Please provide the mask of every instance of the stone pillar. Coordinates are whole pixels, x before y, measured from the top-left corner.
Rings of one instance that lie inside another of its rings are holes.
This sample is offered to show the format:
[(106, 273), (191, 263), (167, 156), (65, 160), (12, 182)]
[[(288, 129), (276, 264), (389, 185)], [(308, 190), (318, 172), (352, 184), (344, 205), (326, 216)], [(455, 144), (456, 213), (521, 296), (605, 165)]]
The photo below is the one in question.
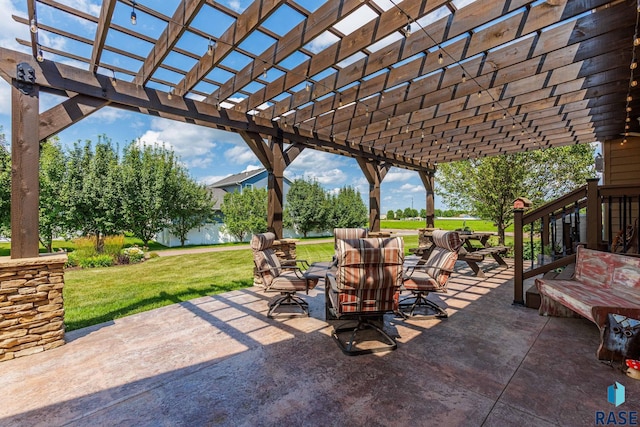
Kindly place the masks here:
[(67, 254), (50, 254), (32, 258), (11, 259), (6, 257), (0, 258), (0, 361), (8, 360), (40, 352), (64, 345), (64, 307), (63, 298), (64, 276), (64, 266), (67, 260)]

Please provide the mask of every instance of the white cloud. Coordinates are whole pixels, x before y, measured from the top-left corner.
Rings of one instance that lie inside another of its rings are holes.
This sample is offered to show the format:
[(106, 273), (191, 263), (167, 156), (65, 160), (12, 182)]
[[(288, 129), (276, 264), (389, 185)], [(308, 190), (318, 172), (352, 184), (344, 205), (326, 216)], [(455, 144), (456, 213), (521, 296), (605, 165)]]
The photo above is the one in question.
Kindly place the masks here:
[(26, 16), (26, 11), (22, 11), (16, 8), (11, 0), (0, 0), (0, 9), (4, 18), (3, 23), (0, 27), (0, 45), (6, 48), (23, 52), (31, 52), (28, 47), (19, 45), (15, 38), (17, 37), (26, 40), (30, 40), (29, 30), (28, 26), (19, 23), (13, 20), (12, 15), (22, 16)]
[(11, 111), (11, 86), (4, 81), (6, 80), (0, 79), (0, 114), (10, 115)]
[(259, 165), (249, 165), (241, 172), (248, 172), (256, 170), (263, 169), (263, 167)]
[(332, 33), (325, 31), (318, 36), (305, 46), (305, 47), (313, 53), (318, 53), (323, 50), (337, 42), (340, 39)]
[(99, 16), (101, 10), (101, 6), (99, 2), (93, 2), (89, 0), (59, 0), (59, 2), (79, 10), (83, 12), (88, 13), (94, 16)]
[(305, 178), (309, 178), (313, 180), (317, 180), (320, 184), (325, 185), (333, 185), (347, 181), (347, 174), (340, 169), (335, 168), (326, 170), (324, 169), (316, 169), (314, 170), (310, 170), (303, 174)]
[(400, 182), (408, 181), (413, 178), (416, 177), (416, 173), (412, 171), (404, 170), (398, 169), (400, 170), (393, 170), (388, 173), (384, 178), (383, 183)]
[(117, 121), (125, 119), (129, 114), (125, 111), (114, 108), (105, 107), (99, 110), (93, 114), (87, 117), (87, 121), (93, 120), (98, 121), (102, 124), (111, 124)]
[(205, 167), (211, 165), (215, 158), (215, 154), (214, 150), (218, 143), (228, 138), (228, 133), (223, 131), (164, 119), (157, 118), (152, 120), (150, 129), (143, 133), (140, 139), (141, 142), (149, 144), (164, 144), (171, 148), (181, 159), (187, 167)]
[[(305, 149), (300, 154), (290, 165), (287, 169), (293, 171), (291, 172), (301, 174), (309, 170), (324, 168), (324, 165), (330, 165), (334, 167), (343, 165), (345, 158), (332, 154), (311, 149)], [(322, 165), (322, 167), (318, 166)]]
[(370, 21), (378, 17), (378, 14), (369, 7), (365, 5), (356, 10), (340, 21), (333, 26), (337, 30), (346, 35), (350, 34)]
[(217, 182), (231, 175), (209, 175), (207, 176), (203, 176), (197, 179), (198, 183), (202, 184), (207, 185)]
[(402, 192), (418, 193), (421, 192), (425, 193), (426, 191), (423, 185), (414, 185), (407, 183), (399, 187), (399, 190)]
[(229, 149), (224, 152), (224, 157), (231, 162), (237, 164), (243, 164), (257, 160), (253, 153), (248, 147), (244, 146), (237, 145)]

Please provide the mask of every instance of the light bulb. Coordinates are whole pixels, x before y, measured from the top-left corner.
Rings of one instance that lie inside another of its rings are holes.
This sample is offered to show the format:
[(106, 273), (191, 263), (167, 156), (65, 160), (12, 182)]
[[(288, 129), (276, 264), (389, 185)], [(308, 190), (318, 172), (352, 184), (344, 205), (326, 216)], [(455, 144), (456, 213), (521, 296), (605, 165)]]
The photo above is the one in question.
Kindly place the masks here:
[(635, 46), (639, 46), (640, 44), (640, 38), (635, 38), (633, 44)]
[(265, 79), (267, 78), (267, 70), (265, 66), (263, 69), (263, 71), (262, 78)]
[(626, 102), (631, 102), (633, 99), (631, 95), (627, 96), (626, 100), (628, 101)]
[(168, 91), (168, 95), (167, 96), (170, 101), (172, 98), (173, 90), (174, 90), (171, 86), (169, 93)]
[(409, 38), (411, 34), (411, 26), (409, 22), (404, 29), (404, 34), (406, 38)]
[(480, 90), (478, 92), (478, 98), (481, 98), (482, 94)]
[(495, 109), (495, 103), (492, 103), (491, 110), (492, 111), (496, 110)]
[(632, 80), (634, 81), (631, 81), (630, 85), (632, 86), (630, 87), (636, 87), (638, 83), (636, 80)]
[(465, 83), (466, 81), (466, 75), (464, 72), (462, 75), (462, 83)]
[(370, 114), (368, 106), (367, 105), (365, 113), (365, 117), (369, 117)]
[(35, 34), (36, 32), (37, 34), (38, 28), (35, 19), (31, 19), (30, 24), (30, 31)]
[(441, 53), (439, 53), (438, 58), (438, 62), (440, 65), (443, 64), (443, 54)]
[(44, 61), (44, 58), (42, 49), (38, 46), (37, 57), (36, 55), (36, 60), (41, 63)]
[(210, 37), (209, 40), (209, 42), (207, 50), (207, 54), (210, 56), (213, 56), (214, 50), (214, 46), (215, 46), (213, 41)]
[(632, 70), (637, 68), (637, 61), (636, 63), (635, 61), (630, 64), (630, 69), (632, 69)]
[(305, 85), (305, 91), (308, 92), (309, 92), (311, 88), (311, 84), (307, 81)]

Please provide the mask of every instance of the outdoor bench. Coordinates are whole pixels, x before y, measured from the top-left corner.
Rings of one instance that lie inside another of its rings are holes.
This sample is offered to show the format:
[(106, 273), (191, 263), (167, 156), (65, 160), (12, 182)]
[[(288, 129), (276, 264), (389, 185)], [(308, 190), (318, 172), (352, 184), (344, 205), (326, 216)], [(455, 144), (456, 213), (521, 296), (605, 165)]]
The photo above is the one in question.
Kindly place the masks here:
[(493, 246), (491, 247), (484, 247), (470, 252), (464, 249), (464, 248), (460, 250), (458, 260), (466, 262), (473, 271), (477, 277), (485, 277), (484, 273), (479, 267), (478, 263), (484, 261), (486, 255), (490, 255), (499, 265), (506, 266), (508, 265), (501, 256), (505, 254), (510, 250), (507, 246)]
[[(575, 317), (579, 315), (595, 323), (600, 331), (600, 345), (597, 351), (598, 358), (604, 360), (613, 360), (611, 349), (604, 342), (611, 340), (605, 335), (610, 313), (640, 320), (640, 258), (588, 249), (580, 246), (577, 250), (575, 272), (571, 279), (545, 279), (537, 278), (535, 282), (541, 298), (539, 314), (563, 317)], [(625, 339), (623, 334), (620, 338)]]

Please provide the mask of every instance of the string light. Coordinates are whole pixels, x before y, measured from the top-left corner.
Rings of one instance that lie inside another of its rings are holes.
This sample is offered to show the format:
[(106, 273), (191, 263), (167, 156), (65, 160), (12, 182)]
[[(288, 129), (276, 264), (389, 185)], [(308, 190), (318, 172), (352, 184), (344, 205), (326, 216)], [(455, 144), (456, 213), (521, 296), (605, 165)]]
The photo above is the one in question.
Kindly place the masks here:
[(111, 72), (112, 70), (112, 80), (111, 78), (112, 84), (113, 86), (117, 86), (117, 81), (115, 73), (115, 70), (112, 69)]
[(174, 88), (172, 87), (170, 87), (170, 91), (168, 93), (167, 97), (170, 101), (172, 99)]
[(409, 38), (411, 34), (411, 23), (409, 22), (403, 30), (404, 36), (407, 38)]
[(263, 79), (267, 79), (267, 69), (265, 66), (263, 69), (262, 77)]
[(215, 46), (215, 42), (211, 39), (213, 38), (209, 38), (208, 48), (207, 49), (207, 53), (209, 56), (213, 56)]
[(30, 31), (35, 34), (36, 33), (38, 32), (38, 27), (35, 18), (30, 20)]
[(444, 61), (443, 56), (444, 55), (440, 52), (438, 56), (438, 64), (442, 65)]
[(630, 103), (634, 100), (631, 94), (631, 88), (636, 87), (638, 84), (634, 77), (634, 71), (638, 65), (636, 55), (636, 49), (640, 44), (640, 38), (638, 35), (638, 30), (640, 18), (640, 0), (638, 2), (638, 4), (634, 36), (633, 35), (632, 59), (629, 67), (630, 73), (629, 85), (626, 100), (626, 105), (625, 107), (626, 115), (624, 128), (625, 132), (623, 133), (624, 137), (620, 145), (624, 145), (627, 141), (626, 139), (629, 135), (630, 125), (631, 119), (630, 114), (633, 110)]
[(465, 83), (467, 79), (466, 76), (466, 75), (463, 71), (462, 76), (462, 83)]
[(36, 60), (41, 63), (44, 61), (44, 58), (42, 49), (40, 45), (38, 43), (37, 48), (37, 53)]
[(132, 25), (136, 25), (137, 23), (137, 16), (135, 11), (136, 1), (134, 0), (132, 0), (132, 9), (130, 17), (131, 23)]

